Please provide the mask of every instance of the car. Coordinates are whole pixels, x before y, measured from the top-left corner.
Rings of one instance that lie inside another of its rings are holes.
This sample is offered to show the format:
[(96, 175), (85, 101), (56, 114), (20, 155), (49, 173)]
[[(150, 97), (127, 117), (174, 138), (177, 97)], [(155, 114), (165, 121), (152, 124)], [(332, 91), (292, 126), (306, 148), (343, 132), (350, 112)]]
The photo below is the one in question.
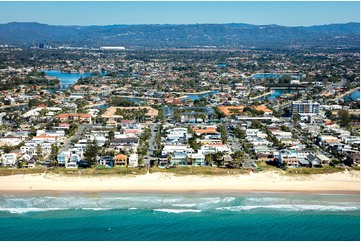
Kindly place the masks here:
[(82, 161), (79, 161), (78, 167), (83, 168), (90, 168), (91, 166), (91, 164), (84, 160), (80, 160)]

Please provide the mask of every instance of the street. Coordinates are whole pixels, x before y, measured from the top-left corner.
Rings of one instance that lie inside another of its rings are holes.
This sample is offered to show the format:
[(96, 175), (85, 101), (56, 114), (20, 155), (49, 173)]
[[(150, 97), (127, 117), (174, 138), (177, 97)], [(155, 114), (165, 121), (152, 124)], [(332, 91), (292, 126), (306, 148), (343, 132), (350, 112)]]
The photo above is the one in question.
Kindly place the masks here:
[(78, 129), (76, 133), (65, 142), (61, 150), (60, 149), (60, 153), (69, 149), (70, 144), (72, 140), (80, 139), (81, 137), (82, 132), (84, 131), (87, 126), (89, 126), (89, 124), (80, 124)]

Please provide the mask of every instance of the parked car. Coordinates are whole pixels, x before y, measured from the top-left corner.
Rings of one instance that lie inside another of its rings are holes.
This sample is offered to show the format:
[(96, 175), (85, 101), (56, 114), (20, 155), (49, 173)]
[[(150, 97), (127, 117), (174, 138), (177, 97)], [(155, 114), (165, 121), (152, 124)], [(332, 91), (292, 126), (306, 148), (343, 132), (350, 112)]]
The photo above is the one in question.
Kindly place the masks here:
[(84, 160), (80, 160), (82, 161), (79, 161), (78, 167), (83, 168), (90, 168), (91, 166), (92, 165), (88, 162)]

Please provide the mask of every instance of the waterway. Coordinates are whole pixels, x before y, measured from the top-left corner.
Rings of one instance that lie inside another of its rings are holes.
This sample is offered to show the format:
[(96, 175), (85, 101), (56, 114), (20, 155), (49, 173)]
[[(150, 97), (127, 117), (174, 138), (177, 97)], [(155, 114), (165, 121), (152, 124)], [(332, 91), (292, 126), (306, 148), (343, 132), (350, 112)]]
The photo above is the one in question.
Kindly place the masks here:
[[(83, 78), (91, 76), (91, 73), (72, 73), (62, 72), (59, 70), (44, 70), (45, 73), (49, 76), (53, 77), (57, 77), (60, 81), (60, 88), (58, 89), (62, 90), (66, 89), (70, 86), (68, 85), (74, 85), (72, 84), (76, 83), (82, 76)], [(53, 90), (47, 90), (50, 92), (55, 91)]]
[(360, 98), (360, 91), (358, 90), (359, 91), (355, 91), (350, 94), (343, 97), (344, 100), (347, 101), (352, 101), (359, 100)]
[(182, 99), (182, 100), (189, 99), (193, 101), (197, 100), (201, 100), (200, 99), (208, 96), (213, 94), (217, 94), (220, 92), (218, 91), (211, 91), (201, 94), (188, 94), (183, 98)]
[(274, 89), (271, 94), (258, 98), (258, 100), (272, 100), (281, 96), (284, 94), (296, 92), (296, 90), (288, 89)]

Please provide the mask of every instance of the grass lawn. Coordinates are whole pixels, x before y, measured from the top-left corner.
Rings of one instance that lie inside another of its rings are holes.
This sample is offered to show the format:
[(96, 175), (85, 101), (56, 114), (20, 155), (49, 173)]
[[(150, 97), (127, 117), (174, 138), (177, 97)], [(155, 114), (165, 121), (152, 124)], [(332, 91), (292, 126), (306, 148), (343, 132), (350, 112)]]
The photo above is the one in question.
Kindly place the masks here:
[(157, 167), (150, 168), (150, 173), (160, 172), (167, 173), (172, 173), (176, 175), (219, 175), (240, 174), (246, 174), (250, 172), (249, 170), (243, 169), (231, 169), (227, 168), (207, 167), (190, 167), (186, 166), (182, 167), (178, 166), (177, 168), (171, 168), (167, 169), (161, 168), (155, 168)]
[[(147, 173), (147, 168), (127, 168), (123, 167), (103, 168), (72, 169), (60, 168), (49, 168), (46, 170), (43, 168), (37, 167), (33, 169), (20, 168), (22, 169), (12, 168), (0, 168), (0, 176), (16, 175), (23, 174), (40, 174), (45, 172), (48, 174), (55, 174), (71, 176), (93, 176), (93, 177), (117, 175), (121, 176), (124, 175), (142, 175)], [(150, 167), (150, 173), (158, 173), (156, 172), (178, 175), (223, 175), (246, 174), (250, 173), (252, 171), (245, 169), (235, 169), (212, 167), (194, 167), (186, 166), (182, 167), (180, 166), (176, 168), (167, 168), (169, 169), (154, 167)], [(263, 170), (257, 172), (278, 171), (288, 175), (306, 174), (330, 174), (344, 171), (345, 169), (328, 166), (321, 168), (287, 168), (285, 171), (279, 168), (269, 165), (264, 162), (257, 162), (257, 166)]]
[(318, 168), (287, 168), (285, 172), (286, 172), (286, 174), (294, 175), (301, 174), (311, 174), (309, 175), (316, 174), (328, 174), (340, 172), (343, 172), (345, 169), (333, 167), (331, 166), (324, 166), (326, 167)]

